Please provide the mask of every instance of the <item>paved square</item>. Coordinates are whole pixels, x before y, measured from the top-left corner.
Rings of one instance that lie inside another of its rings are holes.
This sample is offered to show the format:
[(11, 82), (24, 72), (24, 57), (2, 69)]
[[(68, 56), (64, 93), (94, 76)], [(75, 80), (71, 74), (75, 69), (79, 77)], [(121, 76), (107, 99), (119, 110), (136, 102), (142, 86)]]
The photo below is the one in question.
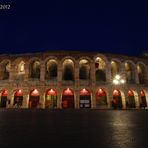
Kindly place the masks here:
[(148, 110), (90, 110), (92, 109), (86, 110), (29, 110), (21, 109), (15, 110), (9, 109), (7, 110), (0, 110), (0, 148), (6, 148), (10, 147), (13, 148), (41, 147), (50, 147), (81, 148), (79, 147), (88, 148), (143, 148), (147, 148), (148, 140)]

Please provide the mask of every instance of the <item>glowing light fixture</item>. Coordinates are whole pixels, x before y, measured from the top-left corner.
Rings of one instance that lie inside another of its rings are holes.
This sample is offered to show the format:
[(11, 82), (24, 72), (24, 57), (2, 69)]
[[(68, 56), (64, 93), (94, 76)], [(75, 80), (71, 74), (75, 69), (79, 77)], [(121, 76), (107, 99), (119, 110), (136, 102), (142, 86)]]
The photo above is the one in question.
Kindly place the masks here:
[(17, 91), (20, 93), (23, 91), (20, 89)]
[(114, 79), (113, 82), (113, 84), (118, 85), (119, 83), (120, 82), (116, 79)]
[(122, 77), (118, 74), (117, 74), (113, 80), (113, 84), (117, 85), (122, 84), (126, 83), (125, 82), (125, 80), (120, 78)]
[(125, 82), (125, 80), (121, 79), (120, 81), (123, 85)]
[(120, 75), (117, 75), (116, 74), (115, 79), (119, 80), (120, 79)]
[(37, 89), (36, 89), (32, 92), (37, 93), (38, 93)]
[(39, 94), (38, 90), (36, 89), (34, 89), (31, 94), (31, 95), (36, 96), (40, 95)]
[(55, 91), (52, 89), (49, 91), (52, 93)]
[(99, 92), (100, 93), (104, 92), (103, 91), (100, 87)]
[(86, 91), (85, 87), (82, 91), (85, 92), (86, 92)]

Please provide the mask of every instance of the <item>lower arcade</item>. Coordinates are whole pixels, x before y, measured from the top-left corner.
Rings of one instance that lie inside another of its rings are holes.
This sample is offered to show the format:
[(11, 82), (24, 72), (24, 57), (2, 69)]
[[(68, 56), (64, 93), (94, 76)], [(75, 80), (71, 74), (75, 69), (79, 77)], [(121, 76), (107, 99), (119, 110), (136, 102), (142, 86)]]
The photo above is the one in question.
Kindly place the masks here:
[(3, 108), (29, 108), (29, 109), (33, 108), (54, 109), (69, 109), (67, 108), (73, 109), (71, 108), (80, 109), (86, 108), (99, 109), (134, 109), (147, 108), (148, 104), (148, 99), (147, 92), (144, 90), (140, 90), (140, 93), (138, 93), (134, 90), (130, 89), (125, 93), (122, 91), (118, 89), (113, 89), (110, 94), (103, 88), (98, 88), (95, 93), (90, 90), (86, 88), (82, 88), (81, 90), (72, 90), (74, 89), (68, 87), (59, 92), (55, 89), (52, 88), (48, 89), (44, 92), (40, 92), (39, 89), (35, 88), (31, 90), (30, 90), (28, 94), (21, 89), (17, 89), (13, 91), (11, 91), (11, 96), (8, 90), (4, 89), (1, 91), (0, 96), (0, 107)]

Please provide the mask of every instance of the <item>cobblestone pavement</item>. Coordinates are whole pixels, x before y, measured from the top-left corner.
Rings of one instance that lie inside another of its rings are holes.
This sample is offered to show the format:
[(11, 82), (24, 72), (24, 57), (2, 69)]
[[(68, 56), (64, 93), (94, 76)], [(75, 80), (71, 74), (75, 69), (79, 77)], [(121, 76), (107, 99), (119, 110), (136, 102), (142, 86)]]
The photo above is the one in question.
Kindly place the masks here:
[(85, 110), (43, 110), (13, 109), (0, 109), (0, 148), (28, 148), (32, 148), (39, 147), (43, 148), (46, 147), (51, 148), (55, 147), (70, 148), (133, 148), (148, 148), (148, 110)]

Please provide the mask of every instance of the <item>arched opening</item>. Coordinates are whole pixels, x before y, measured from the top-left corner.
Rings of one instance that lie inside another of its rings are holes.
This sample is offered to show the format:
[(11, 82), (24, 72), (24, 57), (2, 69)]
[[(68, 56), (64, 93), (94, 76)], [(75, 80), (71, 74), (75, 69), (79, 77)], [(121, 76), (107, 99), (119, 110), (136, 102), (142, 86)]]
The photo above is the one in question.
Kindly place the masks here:
[(1, 63), (0, 72), (0, 76), (1, 80), (8, 80), (9, 78), (9, 74), (11, 66), (9, 61), (4, 61), (6, 62)]
[(63, 63), (63, 80), (69, 80), (74, 81), (74, 62), (70, 59), (66, 59)]
[(37, 108), (39, 104), (39, 101), (40, 97), (39, 93), (37, 89), (35, 89), (31, 91), (29, 97), (29, 108)]
[(23, 93), (21, 89), (19, 89), (15, 91), (14, 96), (14, 101), (13, 105), (17, 107), (21, 107), (23, 102)]
[(115, 89), (113, 92), (113, 94), (112, 107), (115, 109), (122, 109), (122, 99), (121, 94), (119, 90)]
[(80, 108), (91, 108), (91, 94), (89, 90), (88, 92), (88, 90), (84, 88), (84, 90), (83, 88), (80, 92)]
[(74, 108), (74, 94), (73, 90), (72, 90), (68, 88), (64, 90), (62, 96), (62, 108), (66, 109), (67, 108)]
[(58, 108), (57, 107), (57, 92), (54, 90), (53, 89), (49, 89), (46, 93), (45, 100), (45, 108), (50, 109)]
[(97, 57), (95, 61), (95, 69), (96, 77), (96, 81), (101, 81), (105, 82), (106, 80), (106, 74), (105, 70), (106, 66), (105, 61), (99, 57)]
[(129, 90), (128, 93), (128, 98), (127, 107), (131, 108), (135, 108), (136, 106), (134, 92), (131, 90)]
[(19, 80), (23, 80), (24, 79), (25, 71), (25, 63), (26, 62), (22, 61), (17, 65), (17, 70), (16, 79)]
[(144, 84), (145, 83), (146, 71), (143, 65), (142, 64), (138, 64), (137, 67), (137, 69), (139, 81), (140, 84)]
[(101, 88), (99, 89), (98, 90), (96, 94), (96, 108), (107, 108), (107, 97), (106, 92), (102, 89)]
[(37, 61), (33, 61), (30, 65), (31, 74), (31, 78), (41, 79), (40, 78), (40, 62), (36, 60)]
[(46, 63), (46, 71), (45, 78), (48, 80), (56, 80), (57, 78), (57, 64), (56, 60), (52, 60), (54, 59), (50, 60)]
[(79, 66), (80, 67), (79, 76), (80, 80), (89, 80), (90, 78), (90, 64), (88, 60), (84, 59), (82, 59), (81, 61), (80, 59)]
[(134, 75), (135, 71), (134, 67), (131, 63), (127, 62), (126, 61), (125, 66), (126, 80), (127, 83), (135, 83), (135, 73)]
[(143, 90), (141, 90), (140, 95), (140, 107), (143, 108), (147, 107), (146, 97), (145, 94)]
[(119, 62), (115, 61), (111, 61), (111, 77), (114, 78), (115, 76), (115, 75), (119, 74), (120, 70), (120, 66)]
[(1, 106), (2, 108), (6, 108), (7, 106), (7, 101), (8, 91), (7, 90), (3, 90), (1, 94)]

